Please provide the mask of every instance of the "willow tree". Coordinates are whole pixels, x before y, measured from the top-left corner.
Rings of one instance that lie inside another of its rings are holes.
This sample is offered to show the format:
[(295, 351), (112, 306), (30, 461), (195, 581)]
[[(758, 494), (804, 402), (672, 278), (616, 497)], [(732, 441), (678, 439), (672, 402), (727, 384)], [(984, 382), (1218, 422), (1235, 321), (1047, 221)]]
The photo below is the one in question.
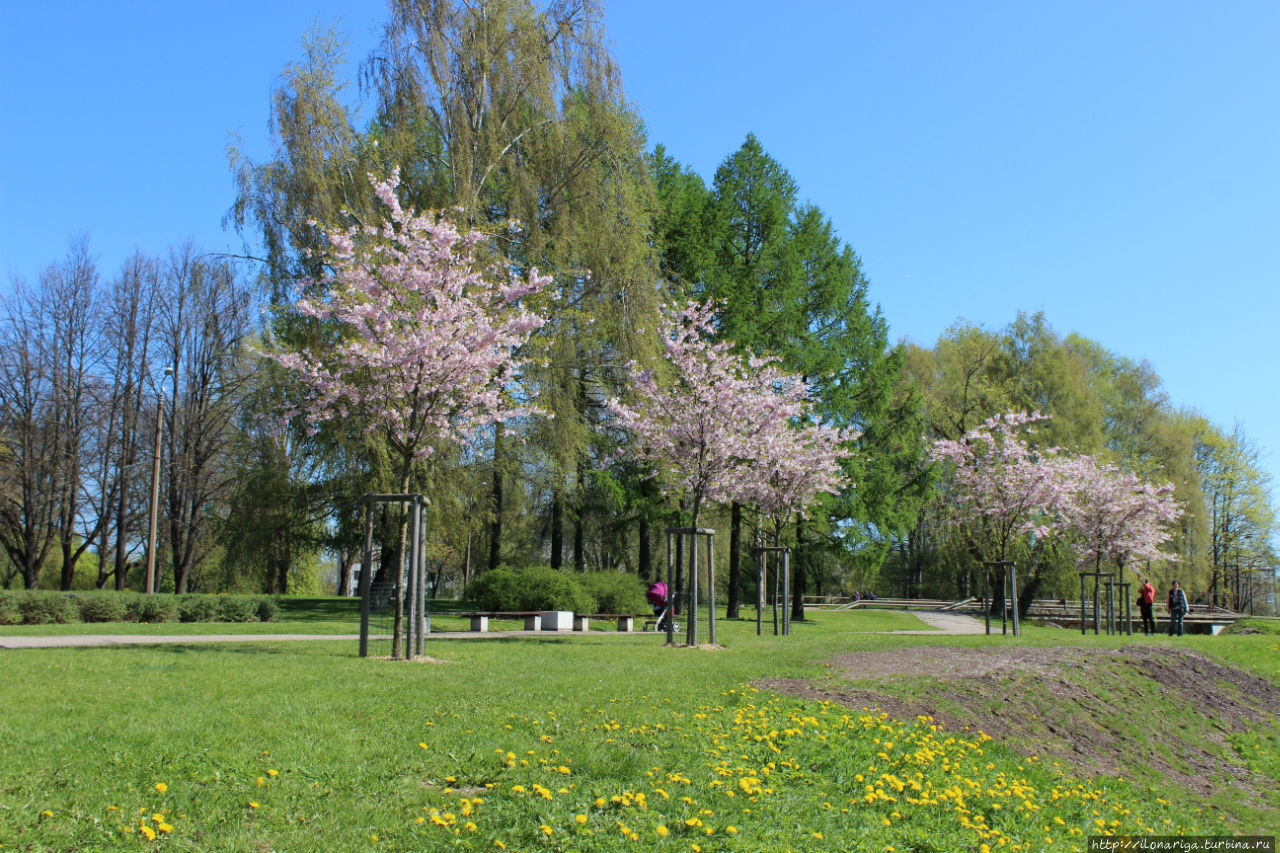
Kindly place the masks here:
[[(516, 421), (505, 428), (529, 431), (530, 443), (512, 443), (499, 424), (488, 437), (494, 460), (491, 471), (472, 470), (471, 480), (486, 480), (491, 493), (490, 565), (502, 559), (504, 503), (510, 502), (512, 477), (535, 471), (534, 483), (550, 493), (553, 517), (571, 501), (567, 515), (581, 518), (582, 486), (588, 479), (589, 429), (609, 388), (620, 386), (621, 364), (646, 354), (642, 330), (656, 328), (656, 298), (651, 292), (650, 190), (644, 166), (642, 124), (625, 102), (617, 69), (605, 45), (598, 2), (535, 3), (525, 0), (392, 0), (380, 47), (361, 65), (361, 91), (373, 102), (369, 124), (357, 130), (340, 40), (323, 32), (307, 38), (305, 60), (288, 67), (271, 106), (276, 151), (268, 163), (237, 161), (240, 193), (232, 216), (262, 230), (272, 276), (322, 282), (323, 230), (347, 222), (342, 211), (365, 221), (377, 206), (362, 176), (401, 167), (400, 198), (417, 209), (457, 208), (460, 225), (489, 235), (480, 255), (551, 274), (564, 297), (552, 320), (529, 345), (528, 388), (554, 417), (544, 425)], [(313, 322), (283, 314), (277, 334), (320, 335)], [(518, 447), (529, 447), (529, 459), (514, 458)]]
[[(467, 225), (495, 235), (495, 248), (524, 268), (537, 267), (554, 276), (564, 300), (532, 346), (540, 351), (528, 379), (540, 405), (554, 417), (531, 428), (550, 501), (553, 564), (561, 560), (560, 526), (566, 513), (576, 518), (574, 554), (581, 563), (583, 526), (591, 422), (599, 420), (605, 396), (621, 385), (621, 365), (646, 353), (640, 329), (656, 327), (657, 302), (652, 289), (649, 211), (652, 205), (643, 159), (644, 137), (640, 121), (625, 102), (618, 70), (604, 42), (601, 7), (593, 0), (536, 4), (527, 0), (480, 0), (473, 2), (394, 0), (381, 48), (364, 66), (364, 79), (377, 96), (379, 126), (384, 129), (387, 152), (421, 151), (426, 157), (419, 174), (424, 181), (442, 180)], [(513, 471), (501, 428), (494, 434), (490, 566), (501, 560), (504, 489)], [(521, 223), (518, 232), (505, 228), (511, 219)]]

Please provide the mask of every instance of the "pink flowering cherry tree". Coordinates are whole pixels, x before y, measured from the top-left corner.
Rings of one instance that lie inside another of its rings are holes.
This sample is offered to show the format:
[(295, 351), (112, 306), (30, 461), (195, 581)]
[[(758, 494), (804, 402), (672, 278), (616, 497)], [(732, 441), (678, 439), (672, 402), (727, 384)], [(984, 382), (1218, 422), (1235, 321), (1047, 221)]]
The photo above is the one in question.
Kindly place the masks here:
[[(929, 451), (932, 460), (946, 465), (950, 473), (948, 493), (955, 509), (951, 521), (969, 531), (969, 548), (977, 560), (1006, 562), (1011, 544), (1020, 539), (1033, 539), (1040, 545), (1065, 530), (1064, 505), (1072, 497), (1068, 479), (1062, 475), (1058, 448), (1033, 448), (1022, 436), (1034, 433), (1034, 424), (1048, 417), (1039, 413), (1011, 412), (992, 417), (957, 440), (938, 440)], [(1034, 590), (1039, 581), (1033, 574), (1027, 589)]]
[[(652, 465), (668, 493), (681, 493), (689, 502), (691, 527), (696, 529), (704, 501), (726, 502), (735, 500), (766, 503), (770, 509), (808, 504), (820, 490), (838, 491), (842, 486), (833, 442), (845, 439), (843, 433), (822, 427), (794, 428), (793, 423), (809, 414), (809, 389), (800, 379), (777, 368), (773, 359), (735, 354), (732, 342), (715, 339), (714, 302), (666, 308), (670, 326), (665, 342), (665, 357), (671, 368), (670, 382), (663, 383), (652, 369), (633, 374), (634, 404), (611, 399), (608, 405), (618, 424), (634, 436), (633, 452)], [(807, 461), (812, 468), (800, 470)]]
[[(534, 411), (511, 393), (523, 366), (517, 351), (546, 320), (523, 306), (522, 299), (548, 289), (552, 280), (534, 270), (522, 276), (501, 265), (484, 267), (475, 253), (485, 234), (460, 230), (442, 215), (404, 210), (397, 197), (398, 169), (387, 182), (370, 179), (386, 213), (381, 224), (330, 231), (332, 273), (316, 289), (324, 295), (300, 298), (293, 307), (298, 313), (337, 328), (338, 340), (273, 354), (273, 358), (300, 379), (309, 393), (298, 409), (285, 414), (302, 417), (314, 427), (324, 420), (354, 418), (368, 431), (381, 434), (398, 457), (400, 491), (409, 492), (415, 463), (429, 457), (442, 442), (469, 443), (486, 427)], [(403, 601), (396, 595), (394, 656), (398, 656)], [(397, 590), (403, 585), (403, 564), (397, 568)]]
[(709, 303), (666, 309), (671, 328), (665, 342), (665, 356), (672, 370), (671, 383), (663, 384), (653, 369), (633, 373), (634, 405), (612, 398), (608, 405), (619, 425), (634, 436), (637, 456), (653, 464), (668, 492), (682, 492), (689, 501), (691, 526), (695, 527), (704, 501), (723, 502), (736, 499), (751, 488), (763, 493), (762, 483), (771, 473), (770, 447), (784, 447), (782, 429), (807, 410), (808, 389), (802, 381), (777, 368), (771, 359), (738, 355), (729, 341), (715, 339), (713, 320), (716, 305)]
[(1071, 499), (1064, 503), (1064, 514), (1076, 549), (1085, 563), (1091, 563), (1098, 572), (1103, 562), (1115, 563), (1122, 582), (1124, 566), (1132, 559), (1177, 560), (1176, 555), (1162, 551), (1160, 546), (1174, 535), (1169, 526), (1184, 513), (1175, 496), (1172, 483), (1157, 486), (1130, 472), (1126, 472), (1087, 456), (1081, 456), (1061, 463), (1071, 491)]
[[(808, 511), (822, 494), (838, 494), (851, 485), (841, 466), (841, 461), (850, 455), (848, 445), (859, 437), (859, 431), (839, 428), (819, 422), (796, 422), (776, 421), (757, 434), (750, 456), (755, 463), (743, 469), (732, 490), (737, 500), (755, 507), (763, 514), (774, 520), (776, 530), (780, 529), (785, 519), (795, 512), (806, 518)], [(808, 388), (803, 399), (808, 403)]]

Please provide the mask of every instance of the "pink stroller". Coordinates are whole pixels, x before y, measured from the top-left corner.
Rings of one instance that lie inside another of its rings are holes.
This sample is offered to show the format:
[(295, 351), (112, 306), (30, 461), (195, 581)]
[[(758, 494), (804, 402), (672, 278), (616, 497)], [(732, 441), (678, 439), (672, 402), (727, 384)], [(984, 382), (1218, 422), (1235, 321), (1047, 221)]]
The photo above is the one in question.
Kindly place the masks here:
[[(649, 586), (646, 593), (646, 599), (652, 607), (654, 619), (644, 621), (644, 629), (662, 632), (667, 631), (667, 621), (670, 617), (667, 600), (669, 588), (665, 582), (657, 581)], [(673, 624), (672, 630), (678, 632), (680, 629), (678, 624)]]

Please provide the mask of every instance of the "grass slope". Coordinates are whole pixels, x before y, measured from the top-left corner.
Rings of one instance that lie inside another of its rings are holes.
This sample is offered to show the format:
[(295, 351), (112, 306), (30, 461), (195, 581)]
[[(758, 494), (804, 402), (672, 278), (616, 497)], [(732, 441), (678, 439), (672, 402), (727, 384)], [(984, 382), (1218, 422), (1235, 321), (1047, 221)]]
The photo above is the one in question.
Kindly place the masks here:
[[(827, 662), (839, 656), (942, 644), (982, 648), (1009, 645), (1012, 639), (860, 634), (916, 621), (900, 614), (830, 613), (794, 625), (791, 638), (756, 637), (754, 622), (720, 622), (721, 650), (664, 648), (654, 634), (432, 641), (427, 650), (439, 664), (358, 660), (353, 643), (321, 642), (23, 650), (0, 653), (0, 850), (601, 850), (737, 851), (1082, 849), (1090, 833), (1249, 831), (1239, 820), (1255, 818), (1220, 800), (1187, 807), (1188, 791), (1151, 776), (1134, 783), (1109, 777), (1076, 779), (1037, 756), (1033, 744), (881, 713), (758, 690), (751, 684), (780, 677), (836, 687), (850, 683)], [(1200, 638), (1188, 643), (1277, 680), (1275, 637)], [(1280, 745), (1273, 722), (1233, 741), (1261, 774), (1280, 768)], [(1102, 645), (1061, 631), (1029, 629), (1019, 645)], [(1155, 696), (1133, 714), (1148, 722), (1175, 711)]]

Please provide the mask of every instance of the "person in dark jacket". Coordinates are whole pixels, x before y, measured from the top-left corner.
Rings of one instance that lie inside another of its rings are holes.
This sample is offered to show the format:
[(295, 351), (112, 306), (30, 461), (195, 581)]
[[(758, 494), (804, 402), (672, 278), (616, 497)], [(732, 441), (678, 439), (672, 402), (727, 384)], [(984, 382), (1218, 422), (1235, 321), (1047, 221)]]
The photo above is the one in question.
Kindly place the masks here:
[(1169, 636), (1183, 636), (1183, 620), (1189, 609), (1189, 605), (1185, 592), (1180, 586), (1179, 581), (1174, 580), (1168, 598), (1168, 608), (1170, 619)]

